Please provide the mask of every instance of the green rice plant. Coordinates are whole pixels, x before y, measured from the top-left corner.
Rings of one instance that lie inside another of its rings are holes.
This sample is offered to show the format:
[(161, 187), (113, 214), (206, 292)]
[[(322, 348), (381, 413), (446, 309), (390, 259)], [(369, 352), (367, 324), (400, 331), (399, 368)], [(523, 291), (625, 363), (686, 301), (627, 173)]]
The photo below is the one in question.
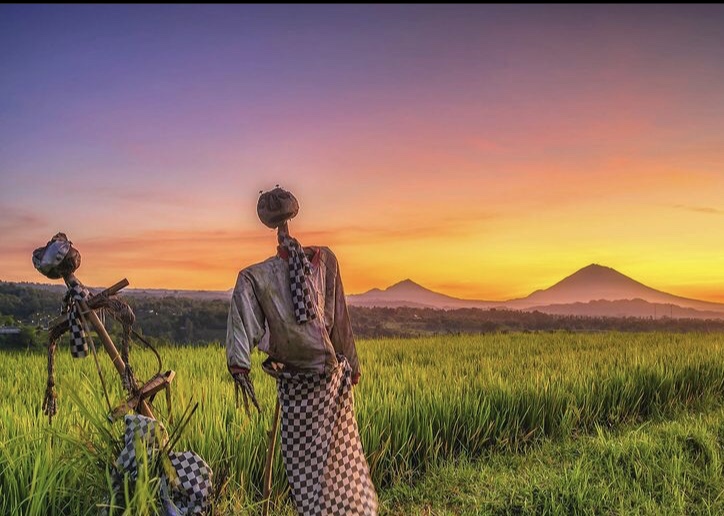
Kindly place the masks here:
[[(410, 339), (382, 339), (357, 342), (363, 377), (354, 392), (358, 425), (374, 481), (380, 490), (415, 478), (425, 471), (454, 457), (527, 452), (543, 441), (568, 439), (593, 432), (699, 410), (721, 403), (724, 390), (724, 336), (717, 334), (612, 333), (584, 334), (563, 332), (445, 336)], [(51, 426), (40, 410), (46, 375), (45, 357), (26, 353), (2, 353), (0, 395), (0, 508), (1, 514), (93, 514), (110, 496), (108, 468), (116, 456), (123, 430), (121, 421), (111, 425), (106, 418), (108, 408), (92, 361), (75, 359), (60, 348), (56, 368), (59, 411)], [(253, 353), (252, 375), (263, 413), (249, 416), (234, 406), (233, 383), (227, 371), (223, 346), (215, 345), (198, 348), (165, 348), (160, 351), (166, 367), (178, 372), (172, 386), (173, 404), (170, 410), (157, 398), (154, 411), (168, 429), (190, 403), (200, 405), (174, 449), (196, 451), (214, 470), (214, 505), (219, 514), (259, 513), (262, 469), (276, 393), (274, 381), (260, 370), (261, 353)], [(131, 491), (115, 510), (153, 513), (158, 480), (149, 472), (144, 486)], [(272, 506), (284, 513), (287, 488), (282, 459), (277, 453), (274, 466)], [(155, 374), (153, 355), (141, 349), (132, 349), (131, 362), (139, 379)], [(99, 357), (112, 404), (124, 398), (119, 379), (109, 360)], [(718, 455), (707, 454), (707, 443), (693, 438), (689, 446), (707, 468), (720, 468)], [(572, 505), (580, 494), (569, 493)]]

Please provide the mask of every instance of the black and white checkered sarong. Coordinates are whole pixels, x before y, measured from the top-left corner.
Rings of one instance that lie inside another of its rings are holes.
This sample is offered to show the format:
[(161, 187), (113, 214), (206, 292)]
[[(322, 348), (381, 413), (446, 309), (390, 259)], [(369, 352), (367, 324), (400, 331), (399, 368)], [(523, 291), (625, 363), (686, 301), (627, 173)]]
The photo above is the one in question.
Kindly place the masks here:
[(301, 246), (297, 240), (280, 231), (278, 234), (278, 239), (280, 246), (284, 248), (288, 254), (288, 260), (291, 292), (294, 311), (297, 322), (301, 324), (316, 318), (316, 315), (307, 278), (311, 271), (311, 266)]
[(351, 368), (344, 357), (338, 356), (341, 361), (329, 377), (318, 373), (280, 372), (277, 377), (278, 393), (281, 405), (281, 450), (294, 503), (300, 515), (377, 515), (378, 502), (360, 440), (355, 416), (351, 380)]

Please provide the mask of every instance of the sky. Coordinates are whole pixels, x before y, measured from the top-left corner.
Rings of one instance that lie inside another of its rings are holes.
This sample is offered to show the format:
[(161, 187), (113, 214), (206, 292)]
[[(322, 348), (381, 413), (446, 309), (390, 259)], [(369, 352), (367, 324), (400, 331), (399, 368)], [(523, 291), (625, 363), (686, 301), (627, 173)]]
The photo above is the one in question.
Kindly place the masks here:
[(32, 267), (31, 252), (62, 230), (83, 255), (78, 277), (88, 286), (105, 286), (126, 277), (134, 288), (225, 290), (233, 287), (238, 270), (275, 254), (276, 235), (260, 223), (255, 212), (259, 192), (280, 185), (295, 194), (301, 207), (289, 230), (304, 245), (328, 245), (338, 257), (346, 294), (385, 287), (408, 278), (433, 290), (466, 299), (507, 300), (547, 287), (590, 263), (609, 266), (651, 287), (687, 297), (724, 303), (724, 5), (274, 5), (1, 5), (0, 16), (0, 280), (50, 282)]

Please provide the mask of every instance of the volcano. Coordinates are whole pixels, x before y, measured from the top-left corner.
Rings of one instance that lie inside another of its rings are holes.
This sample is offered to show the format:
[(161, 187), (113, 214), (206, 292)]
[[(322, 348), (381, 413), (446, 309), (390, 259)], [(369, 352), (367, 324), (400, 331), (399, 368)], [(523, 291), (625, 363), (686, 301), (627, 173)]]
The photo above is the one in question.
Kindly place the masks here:
[(551, 313), (577, 315), (604, 315), (631, 316), (640, 317), (642, 313), (661, 314), (666, 313), (681, 317), (724, 317), (724, 304), (696, 300), (670, 294), (647, 286), (609, 267), (591, 263), (546, 289), (536, 291), (524, 298), (505, 301), (489, 301), (460, 299), (430, 290), (409, 279), (397, 283), (383, 290), (376, 288), (362, 294), (347, 296), (350, 305), (365, 306), (397, 307), (401, 306), (444, 309), (471, 308), (505, 308), (519, 310), (538, 310)]

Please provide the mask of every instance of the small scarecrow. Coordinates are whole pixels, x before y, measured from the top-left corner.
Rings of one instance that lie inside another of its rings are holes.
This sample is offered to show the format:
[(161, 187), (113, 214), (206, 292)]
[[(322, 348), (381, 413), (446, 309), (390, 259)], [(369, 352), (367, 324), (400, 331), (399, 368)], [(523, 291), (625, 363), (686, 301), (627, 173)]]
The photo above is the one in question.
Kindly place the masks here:
[(246, 402), (247, 395), (258, 409), (250, 376), (250, 353), (255, 346), (268, 355), (261, 368), (276, 379), (278, 394), (277, 407), (281, 407), (281, 451), (294, 504), (300, 515), (377, 515), (378, 501), (361, 444), (355, 417), (352, 388), (360, 380), (360, 369), (337, 259), (328, 247), (303, 247), (289, 234), (288, 221), (298, 214), (299, 206), (296, 197), (278, 186), (260, 195), (256, 211), (263, 224), (278, 231), (277, 255), (239, 271), (230, 305), (226, 343), (227, 366)]
[[(45, 246), (37, 248), (32, 255), (33, 266), (49, 279), (63, 279), (68, 289), (63, 302), (63, 317), (50, 324), (48, 349), (48, 378), (43, 408), (50, 422), (57, 411), (55, 384), (55, 354), (57, 342), (63, 333), (69, 331), (72, 356), (78, 358), (86, 357), (90, 350), (94, 357), (109, 411), (108, 422), (112, 423), (125, 413), (124, 448), (113, 465), (112, 482), (113, 497), (117, 499), (122, 496), (126, 474), (134, 482), (138, 476), (137, 452), (144, 449), (154, 472), (160, 472), (162, 513), (168, 516), (202, 514), (210, 509), (213, 472), (203, 459), (193, 451), (175, 452), (171, 450), (196, 408), (185, 412), (180, 425), (170, 439), (163, 425), (155, 419), (150, 403), (158, 391), (166, 389), (168, 407), (170, 412), (170, 383), (176, 375), (174, 371), (161, 372), (161, 359), (155, 349), (140, 335), (132, 329), (136, 317), (129, 305), (114, 295), (129, 283), (125, 280), (93, 296), (74, 274), (81, 264), (81, 255), (64, 233), (57, 233)], [(112, 409), (101, 370), (91, 330), (95, 330), (130, 397), (116, 409)], [(154, 352), (159, 362), (159, 370), (153, 378), (141, 385), (135, 377), (129, 363), (129, 348), (131, 335), (135, 336)], [(123, 327), (123, 351), (119, 354), (96, 311), (102, 311), (117, 320)], [(108, 499), (103, 505), (100, 514), (107, 514)], [(125, 414), (133, 409), (139, 414)]]

